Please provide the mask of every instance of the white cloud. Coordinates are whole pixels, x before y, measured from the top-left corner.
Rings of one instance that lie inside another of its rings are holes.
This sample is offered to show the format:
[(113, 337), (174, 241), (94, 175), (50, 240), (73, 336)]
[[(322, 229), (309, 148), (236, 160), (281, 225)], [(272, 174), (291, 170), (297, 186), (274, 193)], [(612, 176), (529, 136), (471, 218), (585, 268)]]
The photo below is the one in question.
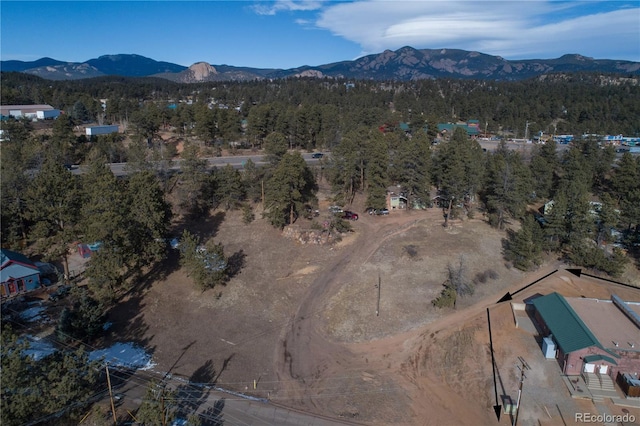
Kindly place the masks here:
[(292, 0), (277, 0), (272, 4), (268, 5), (264, 4), (256, 4), (252, 6), (253, 10), (257, 13), (263, 15), (274, 15), (279, 12), (284, 11), (310, 11), (320, 9), (322, 6), (322, 1), (314, 0), (300, 0), (296, 1)]
[[(621, 58), (640, 60), (640, 8), (634, 7), (611, 11), (611, 3), (604, 3), (607, 8), (597, 13), (600, 2), (560, 2), (539, 0), (529, 1), (396, 1), (363, 0), (349, 3), (331, 3), (320, 13), (315, 25), (361, 46), (362, 54), (377, 53), (386, 49), (396, 49), (407, 45), (417, 48), (456, 48), (479, 51), (508, 58), (543, 58), (556, 57), (566, 53), (574, 53), (603, 58)], [(624, 7), (624, 3), (617, 3), (620, 7)], [(587, 16), (582, 10), (589, 11)]]

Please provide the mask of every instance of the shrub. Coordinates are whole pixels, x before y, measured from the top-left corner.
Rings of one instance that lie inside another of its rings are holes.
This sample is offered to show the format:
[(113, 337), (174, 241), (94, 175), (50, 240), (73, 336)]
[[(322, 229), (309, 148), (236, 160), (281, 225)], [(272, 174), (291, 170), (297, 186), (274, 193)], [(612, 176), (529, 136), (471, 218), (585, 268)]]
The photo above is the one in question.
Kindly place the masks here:
[(243, 221), (245, 224), (249, 224), (255, 220), (255, 215), (250, 205), (246, 204), (244, 204), (242, 208), (243, 217)]

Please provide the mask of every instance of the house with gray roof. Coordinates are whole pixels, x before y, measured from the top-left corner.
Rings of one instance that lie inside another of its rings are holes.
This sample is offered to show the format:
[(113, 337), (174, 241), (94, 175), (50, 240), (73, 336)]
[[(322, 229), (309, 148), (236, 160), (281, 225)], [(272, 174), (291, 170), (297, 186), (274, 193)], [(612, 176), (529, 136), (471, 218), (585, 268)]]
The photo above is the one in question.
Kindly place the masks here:
[(3, 299), (34, 290), (41, 286), (40, 271), (34, 262), (30, 261), (27, 257), (19, 253), (10, 250), (2, 249), (0, 252), (0, 294)]

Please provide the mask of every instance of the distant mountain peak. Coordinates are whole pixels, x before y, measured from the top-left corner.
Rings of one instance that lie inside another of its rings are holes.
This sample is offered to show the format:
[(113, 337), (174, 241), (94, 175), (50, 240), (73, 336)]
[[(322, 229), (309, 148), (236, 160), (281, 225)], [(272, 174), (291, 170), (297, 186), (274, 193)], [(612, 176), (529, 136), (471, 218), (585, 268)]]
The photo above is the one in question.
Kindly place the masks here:
[(640, 74), (640, 62), (618, 60), (596, 59), (577, 54), (567, 54), (555, 59), (541, 59), (509, 60), (480, 52), (446, 48), (432, 49), (416, 49), (410, 46), (404, 46), (394, 51), (388, 49), (376, 54), (370, 54), (354, 60), (348, 60), (316, 66), (304, 66), (287, 69), (263, 69), (225, 65), (212, 65), (206, 62), (197, 62), (189, 67), (166, 62), (161, 62), (135, 54), (109, 54), (81, 63), (62, 62), (49, 58), (43, 58), (33, 62), (11, 61), (0, 61), (0, 70), (24, 72), (52, 80), (85, 78), (109, 75), (117, 75), (131, 77), (145, 77), (152, 76), (182, 83), (195, 83), (209, 81), (245, 81), (294, 77), (363, 79), (368, 80), (400, 80), (405, 81), (438, 78), (452, 78), (498, 80), (520, 80), (547, 74), (586, 72)]
[(198, 82), (203, 81), (207, 81), (212, 75), (216, 75), (218, 74), (217, 70), (213, 66), (206, 62), (197, 62), (190, 66), (191, 67), (186, 71), (190, 73), (193, 80)]

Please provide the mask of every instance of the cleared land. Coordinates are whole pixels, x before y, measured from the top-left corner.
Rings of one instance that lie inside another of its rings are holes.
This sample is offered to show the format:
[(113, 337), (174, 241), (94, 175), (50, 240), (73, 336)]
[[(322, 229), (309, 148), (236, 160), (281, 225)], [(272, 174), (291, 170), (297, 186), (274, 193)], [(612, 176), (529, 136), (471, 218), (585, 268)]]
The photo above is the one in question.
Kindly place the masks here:
[[(361, 214), (352, 234), (333, 246), (303, 245), (287, 239), (261, 219), (243, 225), (240, 213), (215, 211), (190, 228), (223, 244), (227, 255), (233, 257), (240, 270), (226, 286), (205, 292), (198, 291), (179, 266), (176, 252), (162, 268), (153, 272), (112, 314), (112, 340), (134, 340), (151, 350), (159, 372), (170, 372), (174, 377), (193, 378), (205, 370), (207, 381), (224, 388), (266, 398), (281, 404), (337, 418), (370, 424), (425, 425), (496, 424), (494, 391), (487, 324), (487, 307), (491, 316), (495, 357), (499, 376), (499, 395), (517, 396), (518, 380), (517, 357), (522, 355), (533, 368), (527, 380), (519, 424), (571, 424), (575, 411), (597, 413), (593, 403), (571, 399), (559, 376), (558, 366), (545, 361), (532, 335), (515, 327), (508, 303), (495, 304), (506, 291), (514, 291), (564, 265), (552, 261), (538, 271), (527, 275), (506, 266), (501, 256), (501, 241), (505, 233), (490, 228), (482, 218), (454, 222), (445, 230), (441, 209), (393, 212), (388, 217)], [(561, 272), (517, 295), (520, 300), (534, 294), (557, 290), (568, 296), (609, 297), (611, 286)], [(448, 263), (458, 263), (462, 255), (468, 278), (477, 280), (475, 295), (458, 301), (456, 309), (436, 309), (429, 302), (441, 292)], [(615, 288), (620, 297), (640, 301), (640, 290)], [(622, 281), (639, 284), (637, 273), (632, 267)], [(322, 213), (332, 203), (323, 192), (320, 196)], [(377, 312), (377, 282), (381, 283), (379, 316)], [(362, 213), (364, 207), (357, 202), (350, 209)], [(501, 423), (510, 424), (509, 415), (503, 415)], [(620, 413), (620, 408), (611, 406), (610, 413)]]

